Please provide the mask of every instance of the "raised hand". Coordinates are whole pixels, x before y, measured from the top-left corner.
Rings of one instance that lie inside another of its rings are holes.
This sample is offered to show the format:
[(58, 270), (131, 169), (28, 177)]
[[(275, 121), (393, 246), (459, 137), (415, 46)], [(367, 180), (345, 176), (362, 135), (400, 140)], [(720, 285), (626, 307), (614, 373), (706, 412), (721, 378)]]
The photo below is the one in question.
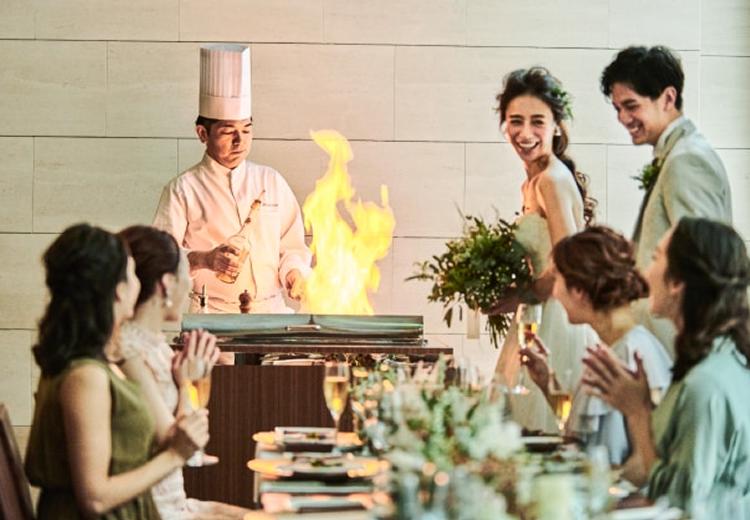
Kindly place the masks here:
[(512, 293), (507, 296), (499, 300), (490, 306), (481, 309), (483, 313), (489, 316), (503, 314), (507, 314), (515, 312), (521, 302), (520, 294)]
[(213, 367), (216, 363), (221, 352), (216, 345), (216, 336), (205, 330), (201, 329), (183, 333), (182, 338), (183, 349), (174, 357), (172, 365), (172, 371), (174, 379), (178, 387), (188, 382), (195, 377), (188, 373), (191, 366), (195, 366), (196, 363), (203, 364), (204, 370), (204, 377), (210, 374)]
[(549, 351), (538, 336), (535, 335), (530, 338), (533, 342), (533, 348), (528, 348), (521, 346), (519, 353), (521, 364), (527, 367), (530, 376), (534, 382), (542, 391), (546, 391), (551, 375), (548, 359)]

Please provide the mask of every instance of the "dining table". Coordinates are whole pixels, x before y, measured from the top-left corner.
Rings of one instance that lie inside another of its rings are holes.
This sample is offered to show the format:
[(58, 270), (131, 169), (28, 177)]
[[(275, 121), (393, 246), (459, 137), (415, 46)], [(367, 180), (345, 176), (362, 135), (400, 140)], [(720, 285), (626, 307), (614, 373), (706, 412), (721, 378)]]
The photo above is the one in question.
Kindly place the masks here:
[[(350, 432), (335, 432), (332, 450), (324, 441), (315, 438), (305, 441), (304, 434), (323, 432), (330, 435), (332, 428), (280, 427), (272, 431), (257, 432), (253, 437), (255, 444), (255, 457), (247, 462), (247, 469), (254, 472), (253, 503), (259, 508), (247, 514), (243, 520), (362, 520), (378, 518), (394, 518), (396, 507), (389, 494), (389, 462), (369, 455), (356, 433)], [(609, 489), (611, 510), (595, 518), (613, 520), (677, 520), (685, 518), (681, 511), (672, 507), (664, 500), (655, 502), (647, 499), (634, 486), (623, 486), (623, 481), (611, 485)], [(534, 442), (528, 444), (520, 459), (525, 469), (545, 467), (544, 473), (576, 473), (586, 456), (574, 446), (561, 444), (553, 449), (539, 449), (544, 445)], [(346, 475), (330, 478), (325, 472), (295, 475), (295, 464), (318, 460), (349, 461), (355, 469)], [(284, 443), (285, 435), (297, 434), (298, 439), (293, 442)]]

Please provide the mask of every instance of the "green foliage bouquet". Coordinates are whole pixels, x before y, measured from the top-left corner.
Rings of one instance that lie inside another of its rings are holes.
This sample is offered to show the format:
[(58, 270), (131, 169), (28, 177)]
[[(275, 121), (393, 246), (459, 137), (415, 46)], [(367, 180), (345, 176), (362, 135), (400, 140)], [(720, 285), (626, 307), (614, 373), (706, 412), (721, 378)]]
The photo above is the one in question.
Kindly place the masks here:
[[(454, 309), (463, 302), (471, 310), (487, 310), (514, 291), (525, 292), (531, 285), (533, 276), (527, 253), (516, 238), (517, 224), (500, 219), (495, 224), (488, 224), (478, 217), (464, 216), (465, 221), (463, 237), (446, 242), (447, 251), (419, 264), (417, 273), (407, 279), (430, 281), (434, 283), (427, 299), (432, 302), (441, 302), (445, 308), (444, 320), (449, 327), (454, 315)], [(508, 331), (512, 318), (507, 314), (489, 315), (487, 323), (493, 344), (496, 348), (500, 340)]]

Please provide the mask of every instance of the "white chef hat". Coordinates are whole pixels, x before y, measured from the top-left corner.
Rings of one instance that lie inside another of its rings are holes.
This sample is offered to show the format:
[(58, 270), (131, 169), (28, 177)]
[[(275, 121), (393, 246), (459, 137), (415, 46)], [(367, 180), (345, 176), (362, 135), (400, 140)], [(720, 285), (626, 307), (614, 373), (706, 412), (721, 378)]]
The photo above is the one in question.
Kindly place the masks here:
[(241, 120), (251, 117), (251, 82), (250, 51), (249, 47), (243, 45), (221, 44), (200, 47), (200, 88), (199, 115), (210, 119), (229, 120)]

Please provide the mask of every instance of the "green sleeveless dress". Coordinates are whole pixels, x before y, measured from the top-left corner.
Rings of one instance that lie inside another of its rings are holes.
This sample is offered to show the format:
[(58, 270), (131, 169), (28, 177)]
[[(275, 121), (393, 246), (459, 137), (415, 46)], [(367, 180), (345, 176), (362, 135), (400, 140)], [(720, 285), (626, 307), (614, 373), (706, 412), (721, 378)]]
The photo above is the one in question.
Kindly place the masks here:
[[(105, 370), (110, 379), (112, 452), (109, 467), (109, 475), (116, 475), (137, 468), (148, 461), (153, 450), (155, 425), (154, 420), (145, 405), (139, 385), (115, 375), (105, 362), (88, 358), (73, 361), (64, 371), (52, 377), (42, 377), (37, 388), (35, 410), (27, 450), (25, 466), (30, 483), (41, 488), (37, 509), (38, 520), (54, 519), (63, 520), (84, 518), (78, 508), (72, 487), (70, 465), (59, 397), (60, 385), (72, 368), (87, 364), (93, 364)], [(110, 520), (160, 519), (150, 494), (150, 490), (99, 517)]]

